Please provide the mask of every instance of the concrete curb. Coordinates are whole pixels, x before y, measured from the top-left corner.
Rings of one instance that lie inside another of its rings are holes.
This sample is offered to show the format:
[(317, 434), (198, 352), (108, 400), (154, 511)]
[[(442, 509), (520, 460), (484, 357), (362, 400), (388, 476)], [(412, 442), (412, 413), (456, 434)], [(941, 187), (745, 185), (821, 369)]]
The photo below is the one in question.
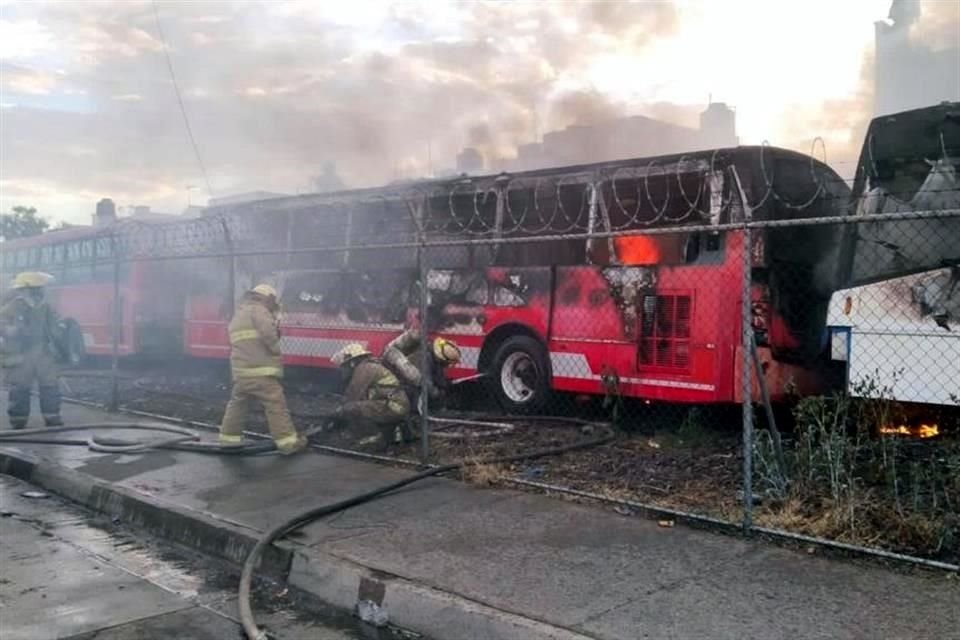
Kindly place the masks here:
[[(112, 521), (124, 523), (185, 547), (234, 564), (242, 564), (257, 541), (258, 532), (198, 510), (193, 510), (149, 496), (68, 468), (51, 461), (22, 452), (0, 448), (0, 472), (34, 484), (109, 517)], [(267, 550), (261, 565), (261, 572), (272, 577), (287, 575), (293, 556), (292, 549), (275, 546)]]
[[(387, 613), (390, 624), (438, 639), (476, 640), (592, 640), (589, 636), (514, 613), (495, 608), (462, 596), (377, 570), (294, 542), (284, 542), (270, 548), (261, 563), (260, 575), (286, 579), (289, 585), (337, 608), (355, 612), (360, 602), (371, 602)], [(21, 451), (0, 448), (0, 472), (32, 483), (111, 518), (188, 548), (239, 566), (243, 563), (259, 536), (259, 532), (203, 511), (194, 510), (128, 489)]]

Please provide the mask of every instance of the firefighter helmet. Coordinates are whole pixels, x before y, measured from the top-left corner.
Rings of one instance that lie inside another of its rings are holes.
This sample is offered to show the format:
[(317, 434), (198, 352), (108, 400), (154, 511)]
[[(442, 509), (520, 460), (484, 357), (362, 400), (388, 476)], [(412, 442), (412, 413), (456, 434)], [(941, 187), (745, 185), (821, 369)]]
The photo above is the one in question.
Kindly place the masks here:
[(461, 351), (457, 344), (451, 340), (440, 337), (433, 339), (432, 347), (433, 353), (436, 360), (444, 365), (454, 365), (461, 361)]
[(12, 285), (13, 289), (32, 288), (39, 288), (47, 286), (54, 278), (51, 274), (40, 272), (21, 272), (15, 276)]
[(358, 358), (371, 355), (370, 351), (366, 349), (363, 345), (356, 343), (352, 343), (345, 346), (338, 351), (331, 357), (331, 361), (337, 366), (342, 366)]
[(264, 297), (268, 298), (273, 297), (275, 300), (278, 296), (276, 289), (272, 286), (268, 284), (262, 283), (252, 288), (251, 291)]

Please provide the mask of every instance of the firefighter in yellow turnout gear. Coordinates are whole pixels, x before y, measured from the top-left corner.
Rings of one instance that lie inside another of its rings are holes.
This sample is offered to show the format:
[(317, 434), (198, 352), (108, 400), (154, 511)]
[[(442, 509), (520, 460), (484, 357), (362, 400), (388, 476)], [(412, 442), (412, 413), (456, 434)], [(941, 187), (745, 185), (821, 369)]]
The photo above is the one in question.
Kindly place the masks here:
[(362, 427), (368, 425), (380, 430), (385, 448), (391, 444), (397, 427), (405, 428), (406, 420), (410, 413), (410, 402), (396, 375), (375, 358), (360, 344), (349, 344), (335, 354), (332, 358), (333, 363), (339, 367), (349, 381), (345, 393), (345, 401), (337, 410), (334, 417), (353, 421)]
[[(424, 376), (421, 370), (423, 341), (419, 329), (409, 329), (387, 344), (383, 353), (382, 360), (400, 379), (413, 395), (419, 395), (420, 390), (424, 385)], [(457, 344), (450, 340), (438, 337), (429, 342), (430, 374), (425, 383), (428, 396), (432, 399), (441, 398), (449, 387), (449, 381), (446, 376), (446, 368), (457, 364), (461, 358), (461, 353)]]
[(37, 382), (41, 412), (47, 426), (63, 425), (60, 413), (60, 395), (57, 362), (64, 335), (64, 327), (58, 315), (46, 300), (44, 289), (54, 276), (38, 272), (25, 272), (17, 275), (12, 284), (13, 293), (0, 307), (0, 363), (5, 381), (9, 386), (8, 418), (13, 429), (22, 429), (27, 425), (31, 408), (31, 392), (34, 381)]
[(243, 431), (252, 402), (257, 401), (263, 406), (271, 435), (278, 450), (285, 455), (302, 450), (306, 445), (306, 439), (298, 434), (291, 420), (280, 381), (283, 374), (278, 317), (279, 308), (276, 289), (261, 283), (244, 295), (228, 327), (231, 347), (230, 364), (233, 384), (232, 391), (220, 428), (220, 443), (224, 445), (243, 445)]

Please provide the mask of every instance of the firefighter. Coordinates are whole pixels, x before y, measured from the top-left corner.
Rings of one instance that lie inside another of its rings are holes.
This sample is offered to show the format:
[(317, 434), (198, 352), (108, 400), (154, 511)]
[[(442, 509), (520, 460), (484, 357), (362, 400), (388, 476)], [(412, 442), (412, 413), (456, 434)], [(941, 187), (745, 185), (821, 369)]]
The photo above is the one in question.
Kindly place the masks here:
[(269, 429), (277, 449), (282, 454), (294, 454), (306, 447), (306, 439), (299, 435), (291, 420), (281, 383), (282, 368), (278, 319), (279, 307), (276, 290), (268, 284), (259, 284), (244, 295), (229, 325), (229, 336), (231, 347), (230, 361), (233, 387), (220, 428), (219, 443), (230, 446), (243, 444), (243, 431), (252, 401), (257, 401), (263, 406)]
[[(423, 375), (421, 371), (423, 343), (419, 329), (409, 329), (386, 345), (382, 357), (383, 361), (400, 379), (407, 387), (413, 395), (418, 395), (423, 384)], [(430, 342), (429, 378), (426, 382), (426, 388), (429, 398), (434, 399), (442, 397), (449, 387), (449, 381), (446, 376), (446, 369), (458, 363), (461, 358), (461, 352), (455, 342), (438, 336)]]
[(364, 426), (372, 426), (381, 432), (384, 449), (392, 444), (397, 427), (401, 428), (405, 439), (412, 439), (405, 421), (410, 414), (410, 403), (397, 377), (360, 344), (348, 344), (332, 357), (332, 362), (340, 368), (348, 382), (343, 403), (334, 414), (334, 419), (348, 419)]
[(38, 387), (41, 413), (47, 426), (59, 426), (63, 424), (60, 411), (61, 403), (57, 362), (63, 345), (64, 325), (45, 297), (45, 288), (54, 277), (40, 272), (23, 272), (14, 277), (11, 294), (0, 307), (0, 365), (4, 372), (4, 378), (9, 386), (8, 418), (12, 429), (23, 429), (27, 424), (31, 408), (31, 391), (35, 380)]

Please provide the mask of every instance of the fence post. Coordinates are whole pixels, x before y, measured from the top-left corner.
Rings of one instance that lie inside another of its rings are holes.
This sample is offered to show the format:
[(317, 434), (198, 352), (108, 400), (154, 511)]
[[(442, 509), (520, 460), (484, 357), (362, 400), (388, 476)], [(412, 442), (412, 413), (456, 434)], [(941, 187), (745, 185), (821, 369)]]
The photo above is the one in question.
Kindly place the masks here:
[(745, 534), (752, 528), (753, 514), (752, 472), (753, 462), (753, 436), (752, 371), (753, 340), (751, 286), (752, 282), (752, 232), (749, 226), (749, 215), (745, 213), (745, 222), (743, 230), (741, 305), (742, 338), (741, 343), (741, 387), (743, 470), (742, 488), (743, 500), (743, 517), (742, 524)]
[(122, 304), (120, 292), (121, 266), (121, 260), (116, 235), (111, 235), (111, 247), (113, 255), (113, 296), (111, 330), (111, 391), (108, 409), (113, 412), (117, 411), (119, 407), (119, 354), (122, 331)]
[(223, 233), (226, 247), (229, 254), (228, 287), (227, 305), (228, 317), (228, 322), (235, 312), (235, 300), (237, 295), (236, 288), (236, 259), (233, 240), (225, 215), (220, 215), (219, 219)]
[(421, 346), (420, 352), (421, 386), (419, 397), (421, 441), (420, 446), (420, 460), (423, 465), (428, 465), (430, 456), (429, 435), (429, 400), (428, 387), (432, 379), (430, 367), (431, 363), (427, 317), (428, 303), (428, 289), (427, 282), (428, 268), (424, 243), (421, 235), (421, 245), (418, 251), (418, 266), (420, 286), (419, 307)]

